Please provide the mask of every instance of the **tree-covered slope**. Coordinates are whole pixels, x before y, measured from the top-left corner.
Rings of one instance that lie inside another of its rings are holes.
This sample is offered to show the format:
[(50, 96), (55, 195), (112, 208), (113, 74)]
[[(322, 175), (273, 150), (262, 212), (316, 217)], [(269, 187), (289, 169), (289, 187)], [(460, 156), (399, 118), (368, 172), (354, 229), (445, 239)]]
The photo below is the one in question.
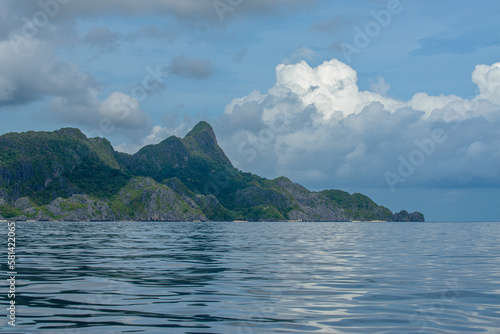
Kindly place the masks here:
[(107, 140), (99, 138), (88, 139), (78, 129), (67, 128), (52, 132), (39, 132), (11, 133), (0, 136), (0, 196), (5, 200), (12, 203), (19, 198), (28, 196), (37, 204), (47, 204), (58, 197), (69, 197), (75, 194), (86, 194), (101, 198), (108, 198), (120, 190), (129, 180), (130, 176), (122, 172), (115, 158), (113, 148)]
[(0, 219), (71, 220), (139, 220), (143, 221), (160, 220), (229, 220), (274, 221), (293, 220), (316, 221), (381, 220), (423, 221), (423, 214), (403, 211), (395, 215), (389, 209), (379, 206), (366, 196), (359, 194), (351, 194), (338, 190), (327, 190), (320, 192), (313, 192), (283, 177), (271, 181), (236, 169), (219, 146), (212, 128), (207, 122), (200, 122), (184, 138), (170, 137), (158, 144), (146, 146), (133, 155), (116, 152), (108, 141), (102, 138), (88, 138), (77, 129), (67, 128), (52, 132), (11, 133), (0, 136)]

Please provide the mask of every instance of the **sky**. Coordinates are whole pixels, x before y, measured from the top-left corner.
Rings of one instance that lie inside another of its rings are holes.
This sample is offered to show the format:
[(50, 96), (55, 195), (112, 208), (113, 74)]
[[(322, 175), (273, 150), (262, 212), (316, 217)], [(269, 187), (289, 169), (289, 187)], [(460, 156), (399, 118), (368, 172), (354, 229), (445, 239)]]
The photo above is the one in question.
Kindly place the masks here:
[(51, 131), (64, 127), (78, 127), (87, 135), (107, 138), (118, 151), (133, 153), (148, 144), (155, 144), (172, 135), (183, 136), (199, 121), (206, 120), (214, 127), (219, 143), (237, 168), (269, 178), (285, 176), (313, 190), (336, 189), (363, 193), (394, 211), (404, 210), (424, 212), (427, 221), (500, 221), (500, 26), (498, 1), (362, 0), (113, 0), (101, 1), (51, 0), (29, 1), (0, 0), (0, 133), (31, 131)]

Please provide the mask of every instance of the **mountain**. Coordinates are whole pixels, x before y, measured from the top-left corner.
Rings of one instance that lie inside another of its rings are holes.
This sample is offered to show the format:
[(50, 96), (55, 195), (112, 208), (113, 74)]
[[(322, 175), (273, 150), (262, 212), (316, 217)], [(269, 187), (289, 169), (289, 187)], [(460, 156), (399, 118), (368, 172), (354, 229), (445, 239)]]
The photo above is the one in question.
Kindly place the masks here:
[(219, 146), (213, 128), (206, 122), (200, 122), (183, 138), (172, 136), (158, 144), (145, 146), (134, 155), (116, 152), (108, 141), (102, 138), (88, 138), (78, 129), (66, 128), (52, 132), (38, 132), (10, 133), (0, 136), (0, 219), (31, 220), (113, 221), (118, 220), (155, 221), (228, 221), (234, 220), (267, 221), (301, 220), (306, 221), (424, 221), (424, 217), (420, 212), (410, 213), (404, 211), (394, 214), (388, 209), (378, 205), (362, 194), (351, 194), (338, 190), (328, 190), (313, 192), (283, 177), (271, 180), (237, 170)]

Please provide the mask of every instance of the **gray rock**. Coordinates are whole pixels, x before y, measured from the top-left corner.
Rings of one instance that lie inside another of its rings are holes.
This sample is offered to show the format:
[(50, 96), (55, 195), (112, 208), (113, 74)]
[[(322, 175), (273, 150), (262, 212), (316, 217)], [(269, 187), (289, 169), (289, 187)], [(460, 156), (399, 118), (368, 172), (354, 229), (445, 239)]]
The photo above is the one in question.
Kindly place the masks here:
[(318, 193), (312, 192), (300, 185), (295, 183), (284, 177), (280, 177), (280, 178), (273, 180), (279, 188), (281, 188), (283, 192), (289, 195), (289, 206), (295, 208), (288, 213), (288, 218), (292, 220), (315, 221), (346, 221), (348, 220), (343, 209), (336, 206), (327, 198), (323, 195)]
[(197, 220), (204, 221), (208, 220), (197, 203), (192, 199), (179, 195), (166, 185), (160, 184), (150, 178), (144, 177), (139, 177), (131, 180), (127, 186), (119, 193), (118, 198), (124, 206), (130, 208), (128, 213), (121, 212), (117, 213), (120, 220), (155, 221), (193, 221)]
[(41, 221), (49, 221), (54, 220), (43, 212), (39, 211), (35, 217), (34, 220)]
[[(113, 221), (117, 219), (107, 204), (99, 200), (93, 199), (86, 195), (74, 195), (67, 199), (58, 198), (48, 205), (47, 208), (58, 220), (75, 221)], [(40, 214), (40, 217), (47, 218), (45, 214)]]
[(30, 200), (28, 197), (24, 197), (16, 200), (14, 204), (14, 207), (21, 210), (23, 213), (27, 214), (32, 215), (37, 213), (37, 210), (33, 207), (35, 206)]

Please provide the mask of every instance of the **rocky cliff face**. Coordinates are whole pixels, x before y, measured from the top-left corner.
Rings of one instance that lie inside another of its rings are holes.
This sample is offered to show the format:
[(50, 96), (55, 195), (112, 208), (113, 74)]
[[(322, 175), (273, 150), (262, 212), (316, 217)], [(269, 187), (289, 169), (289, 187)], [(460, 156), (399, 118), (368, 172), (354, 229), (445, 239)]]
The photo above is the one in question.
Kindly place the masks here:
[(148, 221), (227, 221), (238, 219), (254, 221), (277, 221), (292, 220), (315, 221), (380, 220), (423, 221), (423, 214), (403, 211), (395, 215), (388, 209), (380, 206), (362, 194), (350, 194), (337, 190), (313, 192), (283, 177), (273, 180), (268, 180), (249, 173), (244, 173), (235, 168), (219, 146), (212, 128), (207, 122), (200, 122), (184, 138), (170, 137), (158, 144), (146, 146), (134, 155), (115, 152), (107, 140), (100, 138), (87, 138), (77, 129), (63, 129), (52, 132), (30, 132), (18, 134), (14, 133), (0, 136), (0, 219), (41, 220), (104, 221), (125, 220)]
[(47, 209), (52, 217), (56, 217), (58, 220), (71, 221), (113, 221), (117, 219), (110, 208), (107, 203), (99, 200), (93, 199), (86, 195), (74, 195), (66, 199), (58, 198), (46, 206)]
[(208, 220), (197, 203), (190, 198), (184, 198), (167, 186), (158, 183), (150, 178), (139, 177), (131, 180), (112, 200), (112, 207), (116, 213), (116, 217), (120, 220), (151, 221), (192, 221), (197, 220), (204, 221)]
[(319, 193), (311, 192), (304, 187), (291, 181), (284, 177), (282, 177), (272, 181), (281, 192), (287, 195), (287, 198), (291, 201), (289, 205), (292, 209), (288, 214), (288, 219), (292, 220), (315, 221), (346, 221), (348, 220), (343, 209), (333, 203), (325, 196)]
[(68, 198), (57, 198), (49, 204), (44, 206), (38, 206), (26, 197), (18, 199), (13, 205), (18, 215), (13, 219), (20, 220), (29, 220), (27, 219), (46, 221), (53, 220), (76, 221), (114, 221), (116, 218), (109, 207), (105, 202), (99, 200), (93, 199), (86, 195), (74, 195)]

